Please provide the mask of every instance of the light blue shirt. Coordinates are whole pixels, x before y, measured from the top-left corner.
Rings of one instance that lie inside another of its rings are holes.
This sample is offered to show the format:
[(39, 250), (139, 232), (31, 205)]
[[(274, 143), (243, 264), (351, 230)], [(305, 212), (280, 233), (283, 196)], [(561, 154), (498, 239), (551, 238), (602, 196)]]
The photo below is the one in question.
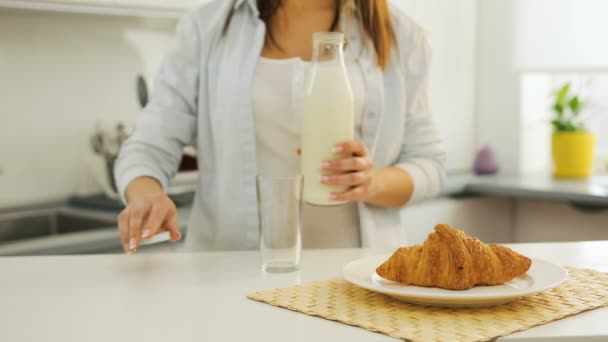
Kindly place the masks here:
[[(115, 169), (117, 185), (121, 194), (133, 179), (142, 176), (154, 177), (166, 188), (169, 181), (175, 176), (185, 144), (197, 146), (200, 177), (186, 239), (186, 246), (192, 250), (229, 250), (258, 248), (259, 231), (255, 178), (256, 173), (256, 155), (255, 134), (252, 110), (252, 86), (254, 71), (264, 43), (265, 25), (259, 18), (255, 0), (217, 0), (203, 5), (184, 16), (180, 22), (174, 45), (164, 60), (155, 82), (150, 102), (138, 117), (135, 133), (123, 144)], [(361, 69), (365, 86), (365, 108), (362, 120), (362, 138), (369, 150), (375, 167), (395, 166), (407, 171), (413, 180), (414, 190), (408, 206), (439, 195), (445, 179), (445, 153), (431, 114), (427, 92), (430, 57), (430, 51), (423, 29), (396, 8), (392, 8), (392, 22), (396, 32), (397, 45), (385, 70), (378, 68), (373, 47), (358, 29), (347, 33), (348, 50), (356, 59)], [(400, 209), (376, 207), (359, 202), (361, 240), (364, 247), (391, 248), (405, 243), (404, 228), (401, 221)], [(222, 34), (228, 12), (235, 9), (226, 36)]]

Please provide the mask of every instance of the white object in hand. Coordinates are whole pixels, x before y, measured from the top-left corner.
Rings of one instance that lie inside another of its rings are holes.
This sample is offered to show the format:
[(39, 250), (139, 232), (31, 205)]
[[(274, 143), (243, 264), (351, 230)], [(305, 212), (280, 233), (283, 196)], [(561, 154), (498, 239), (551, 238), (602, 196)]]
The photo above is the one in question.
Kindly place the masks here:
[(150, 245), (168, 241), (170, 240), (170, 234), (168, 231), (164, 231), (155, 235), (149, 239), (141, 241), (141, 245)]
[(343, 50), (344, 37), (342, 33), (330, 32), (332, 33), (314, 33), (313, 38), (314, 49), (313, 54), (313, 62), (308, 78), (305, 92), (302, 103), (302, 144), (302, 173), (304, 177), (303, 200), (309, 203), (319, 205), (334, 205), (344, 203), (330, 199), (330, 194), (334, 192), (342, 192), (347, 190), (348, 186), (336, 186), (321, 184), (320, 179), (322, 175), (332, 174), (321, 169), (322, 161), (345, 157), (333, 153), (333, 148), (337, 144), (353, 140), (354, 132), (354, 101), (344, 61)]

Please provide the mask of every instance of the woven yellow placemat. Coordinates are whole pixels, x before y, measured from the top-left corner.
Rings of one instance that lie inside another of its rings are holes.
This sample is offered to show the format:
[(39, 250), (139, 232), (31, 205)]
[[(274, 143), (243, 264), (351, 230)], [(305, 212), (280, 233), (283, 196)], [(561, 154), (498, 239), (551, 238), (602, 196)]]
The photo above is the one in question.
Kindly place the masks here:
[(314, 282), (292, 287), (261, 292), (248, 296), (251, 299), (287, 309), (344, 323), (405, 340), (418, 341), (487, 341), (592, 309), (608, 306), (608, 274), (586, 269), (568, 268), (570, 278), (558, 288), (521, 299), (511, 303), (492, 307), (480, 308), (450, 308), (428, 307), (405, 303), (384, 295), (369, 291), (351, 284), (340, 278)]

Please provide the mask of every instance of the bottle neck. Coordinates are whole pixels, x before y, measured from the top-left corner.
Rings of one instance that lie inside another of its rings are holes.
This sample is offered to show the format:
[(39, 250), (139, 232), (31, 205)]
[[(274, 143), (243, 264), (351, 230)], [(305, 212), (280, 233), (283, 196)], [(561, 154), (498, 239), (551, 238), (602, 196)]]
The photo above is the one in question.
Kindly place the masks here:
[(313, 62), (322, 65), (340, 65), (344, 64), (343, 44), (341, 43), (318, 42), (314, 45), (313, 52)]

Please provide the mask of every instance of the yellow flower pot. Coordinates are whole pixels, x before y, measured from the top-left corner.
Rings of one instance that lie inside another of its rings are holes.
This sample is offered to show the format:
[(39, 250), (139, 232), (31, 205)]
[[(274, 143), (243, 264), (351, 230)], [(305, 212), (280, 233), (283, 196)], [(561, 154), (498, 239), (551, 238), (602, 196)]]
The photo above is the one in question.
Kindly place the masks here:
[(552, 137), (552, 152), (554, 164), (554, 176), (560, 178), (586, 178), (590, 176), (592, 171), (593, 157), (594, 153), (595, 137), (593, 134), (586, 132), (555, 132)]

